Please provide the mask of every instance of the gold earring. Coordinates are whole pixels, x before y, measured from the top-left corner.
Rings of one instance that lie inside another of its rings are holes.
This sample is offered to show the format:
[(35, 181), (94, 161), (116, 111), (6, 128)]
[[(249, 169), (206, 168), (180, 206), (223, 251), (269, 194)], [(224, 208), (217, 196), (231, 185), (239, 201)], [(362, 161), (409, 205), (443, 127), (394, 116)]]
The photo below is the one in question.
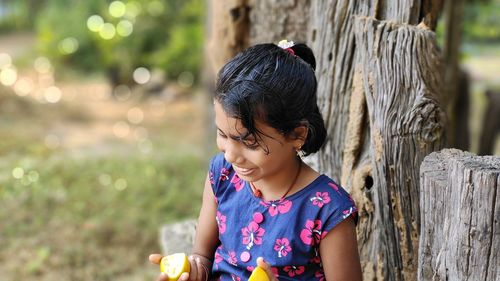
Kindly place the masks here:
[(302, 150), (302, 146), (301, 144), (297, 150), (296, 148), (296, 152), (297, 156), (300, 156), (298, 157), (303, 158), (305, 154), (306, 153)]

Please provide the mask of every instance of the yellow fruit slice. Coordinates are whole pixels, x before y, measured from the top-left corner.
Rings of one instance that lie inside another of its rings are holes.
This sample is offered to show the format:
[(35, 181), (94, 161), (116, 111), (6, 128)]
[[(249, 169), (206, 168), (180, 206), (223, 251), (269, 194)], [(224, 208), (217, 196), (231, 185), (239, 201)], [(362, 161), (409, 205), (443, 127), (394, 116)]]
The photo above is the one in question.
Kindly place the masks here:
[(182, 253), (175, 253), (162, 258), (160, 264), (160, 270), (168, 275), (170, 281), (177, 281), (180, 276), (183, 272), (190, 272), (190, 265), (186, 254)]
[(257, 266), (252, 272), (252, 273), (249, 278), (248, 281), (269, 281), (268, 275), (267, 275), (266, 271), (262, 268)]

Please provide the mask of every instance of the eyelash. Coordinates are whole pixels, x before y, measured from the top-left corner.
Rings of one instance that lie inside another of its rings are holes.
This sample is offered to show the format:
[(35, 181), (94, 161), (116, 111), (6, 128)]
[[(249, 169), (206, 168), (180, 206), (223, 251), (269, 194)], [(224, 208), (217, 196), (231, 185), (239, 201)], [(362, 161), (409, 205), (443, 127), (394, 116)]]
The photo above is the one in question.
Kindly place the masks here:
[[(239, 142), (246, 146), (245, 147), (251, 150), (255, 150), (259, 148), (260, 147), (259, 143), (255, 141), (250, 144), (249, 145), (248, 141), (243, 140)], [(223, 138), (227, 138), (227, 136), (220, 131), (217, 131), (218, 136), (219, 136)]]

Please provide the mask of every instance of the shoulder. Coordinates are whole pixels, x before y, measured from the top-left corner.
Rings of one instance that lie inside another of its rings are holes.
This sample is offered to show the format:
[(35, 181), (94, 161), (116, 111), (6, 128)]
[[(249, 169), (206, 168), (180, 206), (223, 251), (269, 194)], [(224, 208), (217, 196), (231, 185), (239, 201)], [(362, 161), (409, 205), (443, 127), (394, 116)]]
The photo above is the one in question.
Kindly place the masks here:
[(345, 189), (332, 179), (325, 175), (321, 175), (322, 179), (318, 182), (314, 189), (314, 196), (310, 198), (311, 204), (317, 207), (321, 207), (318, 214), (321, 219), (324, 223), (325, 230), (330, 230), (344, 220), (352, 215), (356, 223), (357, 221), (357, 210), (356, 205), (350, 194)]
[(211, 186), (214, 191), (217, 191), (222, 184), (228, 180), (230, 176), (234, 173), (231, 163), (227, 162), (224, 157), (223, 153), (218, 153), (211, 158), (209, 166), (209, 177)]

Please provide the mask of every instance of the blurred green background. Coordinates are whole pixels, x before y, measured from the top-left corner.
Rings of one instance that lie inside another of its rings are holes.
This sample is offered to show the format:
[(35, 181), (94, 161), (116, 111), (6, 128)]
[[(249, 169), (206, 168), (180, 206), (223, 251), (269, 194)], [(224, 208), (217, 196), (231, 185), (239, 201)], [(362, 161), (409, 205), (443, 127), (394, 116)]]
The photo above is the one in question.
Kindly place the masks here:
[(160, 269), (147, 262), (148, 253), (161, 252), (159, 241), (159, 227), (166, 223), (197, 216), (208, 160), (203, 129), (205, 105), (197, 86), (203, 55), (205, 4), (203, 0), (151, 0), (123, 1), (16, 0), (0, 2), (0, 280), (154, 280)]
[[(209, 152), (205, 132), (205, 112), (207, 105), (199, 87), (203, 57), (206, 4), (205, 0), (133, 0), (113, 1), (91, 0), (2, 0), (0, 6), (0, 280), (153, 280), (159, 269), (147, 263), (147, 254), (160, 251), (158, 231), (162, 224), (196, 216), (201, 202), (201, 195)], [(468, 126), (472, 134), (471, 151), (476, 151), (485, 105), (484, 91), (488, 88), (498, 88), (500, 84), (500, 1), (471, 1), (465, 9), (462, 63), (471, 76), (471, 115)]]

